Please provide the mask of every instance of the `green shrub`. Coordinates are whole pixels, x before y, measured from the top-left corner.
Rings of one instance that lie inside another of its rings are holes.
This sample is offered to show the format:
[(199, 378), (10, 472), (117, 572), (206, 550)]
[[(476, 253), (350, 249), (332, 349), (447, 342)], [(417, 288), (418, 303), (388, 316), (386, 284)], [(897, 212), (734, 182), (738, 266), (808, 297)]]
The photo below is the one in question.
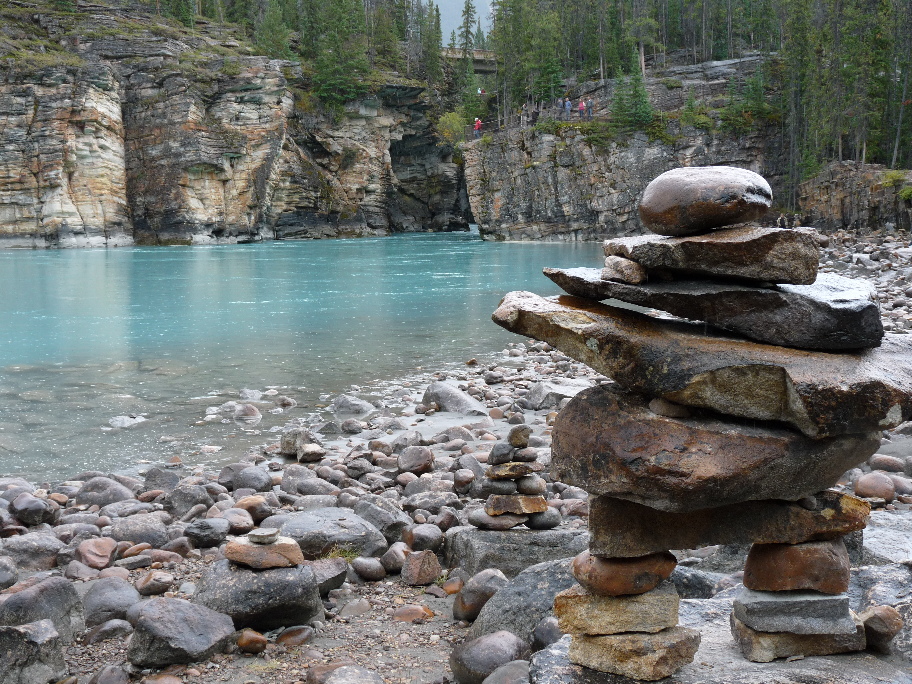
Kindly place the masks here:
[(883, 174), (882, 185), (885, 187), (895, 187), (901, 185), (906, 182), (909, 172), (902, 170), (888, 170)]
[(458, 111), (451, 111), (440, 116), (437, 122), (437, 130), (442, 139), (449, 144), (455, 146), (465, 141), (465, 127), (466, 123), (464, 118)]
[(669, 90), (671, 90), (683, 88), (683, 84), (681, 80), (670, 78), (665, 78), (662, 82), (665, 87)]
[(899, 191), (898, 195), (901, 200), (908, 201), (912, 201), (912, 186), (905, 186)]

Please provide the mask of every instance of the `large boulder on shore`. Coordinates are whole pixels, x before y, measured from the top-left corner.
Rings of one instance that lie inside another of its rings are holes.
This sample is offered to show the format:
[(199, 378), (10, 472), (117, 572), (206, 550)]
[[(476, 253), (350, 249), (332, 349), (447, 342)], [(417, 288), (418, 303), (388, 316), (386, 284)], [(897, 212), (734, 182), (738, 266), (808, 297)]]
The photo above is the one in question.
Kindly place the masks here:
[(89, 506), (96, 505), (103, 507), (109, 504), (134, 498), (133, 492), (122, 484), (108, 477), (93, 477), (84, 483), (75, 496), (75, 504)]
[(15, 626), (0, 626), (0, 683), (5, 684), (41, 684), (62, 679), (67, 672), (61, 641), (52, 621), (48, 619)]
[(124, 619), (129, 609), (140, 601), (141, 597), (136, 588), (129, 582), (118, 577), (104, 577), (93, 582), (83, 598), (86, 624), (89, 628), (114, 619)]
[(45, 571), (53, 569), (57, 564), (57, 555), (66, 545), (50, 533), (33, 533), (9, 537), (2, 540), (2, 554), (11, 558), (20, 571)]
[(337, 548), (350, 550), (361, 556), (378, 556), (387, 549), (387, 542), (382, 533), (374, 526), (347, 508), (320, 508), (315, 510), (278, 516), (275, 524), (271, 523), (272, 518), (268, 518), (261, 523), (261, 527), (278, 527), (282, 536), (293, 538), (299, 545), (306, 559), (313, 560)]
[(250, 627), (259, 631), (266, 631), (285, 626), (305, 624), (324, 617), (317, 579), (312, 569), (306, 566), (260, 570), (255, 571), (224, 560), (216, 563), (202, 573), (191, 602), (231, 616), (236, 628)]
[(447, 529), (444, 560), (448, 568), (459, 567), (473, 575), (485, 569), (497, 568), (509, 578), (514, 577), (529, 567), (557, 558), (574, 556), (587, 549), (590, 534), (584, 529), (525, 530), (516, 528), (508, 530), (483, 530), (470, 526), (460, 526)]
[(128, 661), (138, 667), (162, 667), (173, 664), (197, 662), (206, 660), (216, 653), (223, 651), (234, 638), (235, 630), (232, 620), (229, 616), (180, 599), (156, 598), (144, 603), (130, 618), (135, 631), (131, 637), (127, 655)]
[(437, 381), (430, 384), (423, 395), (422, 404), (429, 405), (434, 402), (442, 411), (451, 412), (467, 415), (487, 415), (487, 411), (484, 405), (480, 402), (461, 390), (445, 382)]
[(468, 633), (467, 639), (472, 639), (501, 630), (508, 630), (529, 644), (533, 643), (533, 631), (540, 621), (553, 613), (554, 596), (577, 583), (570, 570), (572, 557), (537, 564), (526, 569), (497, 591), (485, 604)]
[(167, 528), (159, 517), (150, 513), (144, 513), (130, 516), (117, 520), (111, 527), (111, 537), (118, 541), (129, 541), (135, 544), (148, 543), (154, 548), (160, 548), (169, 542), (169, 537)]
[(0, 594), (0, 625), (12, 626), (23, 625), (45, 619), (51, 620), (62, 644), (69, 644), (85, 630), (82, 601), (72, 583), (61, 577), (51, 577), (28, 585), (35, 580), (25, 580), (22, 584), (23, 588), (17, 591), (18, 587), (11, 589), (11, 593)]

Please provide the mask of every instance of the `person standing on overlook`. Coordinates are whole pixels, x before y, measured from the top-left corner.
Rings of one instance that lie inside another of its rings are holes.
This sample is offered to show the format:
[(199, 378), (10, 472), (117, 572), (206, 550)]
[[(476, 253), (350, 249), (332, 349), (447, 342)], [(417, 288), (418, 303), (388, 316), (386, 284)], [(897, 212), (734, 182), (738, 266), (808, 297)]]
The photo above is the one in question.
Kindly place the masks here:
[(580, 121), (584, 121), (585, 107), (585, 103), (583, 98), (580, 98), (578, 105), (578, 113)]
[(474, 138), (476, 139), (480, 138), (481, 134), (482, 124), (481, 119), (476, 117), (473, 128), (474, 130)]
[(592, 120), (593, 105), (594, 105), (593, 101), (591, 97), (589, 97), (586, 102), (586, 108), (587, 120), (590, 121)]
[(564, 107), (567, 121), (571, 120), (571, 115), (572, 103), (571, 98), (567, 97), (564, 102)]

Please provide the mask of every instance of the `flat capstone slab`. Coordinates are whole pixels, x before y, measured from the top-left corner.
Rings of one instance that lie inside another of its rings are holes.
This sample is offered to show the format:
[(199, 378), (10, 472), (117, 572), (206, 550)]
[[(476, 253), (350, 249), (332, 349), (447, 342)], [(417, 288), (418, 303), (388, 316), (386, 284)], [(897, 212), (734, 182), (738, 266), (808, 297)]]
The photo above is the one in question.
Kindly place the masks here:
[(871, 283), (822, 272), (813, 285), (778, 285), (759, 287), (709, 280), (679, 280), (667, 282), (653, 282), (635, 285), (602, 279), (600, 269), (576, 268), (565, 269), (545, 268), (543, 273), (570, 295), (598, 300), (614, 299), (640, 306), (661, 310), (681, 318), (707, 322), (719, 328), (740, 334), (749, 339), (774, 345), (828, 351), (852, 350), (879, 346), (884, 333), (875, 291)]
[(855, 634), (856, 626), (849, 609), (849, 598), (847, 594), (835, 595), (820, 594), (816, 592), (794, 591), (762, 592), (743, 588), (733, 600), (733, 613), (736, 618), (752, 629), (763, 632), (786, 632), (796, 634)]
[(279, 538), (280, 530), (276, 528), (260, 528), (251, 531), (246, 535), (250, 542), (263, 545), (274, 543)]

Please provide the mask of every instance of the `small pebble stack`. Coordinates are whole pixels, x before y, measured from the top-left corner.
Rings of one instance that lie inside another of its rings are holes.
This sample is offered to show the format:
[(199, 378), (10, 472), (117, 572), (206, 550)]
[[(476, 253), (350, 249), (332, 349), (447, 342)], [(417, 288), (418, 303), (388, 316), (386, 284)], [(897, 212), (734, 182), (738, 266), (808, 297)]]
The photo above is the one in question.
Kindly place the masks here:
[(258, 570), (277, 568), (293, 567), (304, 563), (303, 553), (295, 540), (287, 537), (280, 537), (278, 528), (260, 528), (251, 531), (246, 535), (231, 541), (225, 546), (224, 553), (225, 558), (234, 564)]
[[(556, 510), (550, 509), (544, 496), (546, 485), (544, 479), (537, 474), (543, 470), (543, 465), (537, 462), (537, 450), (529, 446), (529, 439), (533, 429), (523, 423), (512, 428), (506, 441), (496, 443), (489, 453), (483, 488), (495, 492), (488, 495), (484, 508), (473, 512), (468, 519), (471, 524), (481, 529), (504, 530), (523, 524), (532, 529), (550, 529), (560, 524), (561, 516)], [(496, 493), (500, 489), (504, 493)]]
[[(752, 223), (771, 205), (772, 193), (763, 177), (740, 168), (681, 168), (661, 175), (646, 188), (639, 209), (644, 225), (654, 234), (605, 241), (605, 269), (545, 269), (545, 274), (571, 295), (546, 299), (525, 291), (507, 294), (493, 319), (508, 330), (546, 342), (614, 380), (577, 394), (560, 413), (554, 423), (551, 476), (590, 492), (590, 548), (572, 563), (578, 584), (556, 596), (554, 608), (562, 630), (573, 635), (568, 657), (574, 664), (639, 680), (661, 680), (693, 661), (701, 639), (696, 631), (678, 626), (678, 595), (667, 579), (676, 565), (670, 549), (690, 549), (715, 544), (754, 543), (745, 571), (745, 588), (734, 602), (731, 630), (745, 658), (762, 663), (781, 657), (830, 654), (865, 648), (865, 627), (848, 608), (849, 562), (841, 536), (864, 527), (871, 507), (859, 498), (829, 490), (844, 472), (877, 452), (882, 431), (912, 416), (912, 347), (904, 336), (884, 335), (874, 291), (865, 283), (818, 272), (818, 234), (811, 228), (764, 228)], [(598, 303), (609, 297), (652, 309), (647, 315)]]

